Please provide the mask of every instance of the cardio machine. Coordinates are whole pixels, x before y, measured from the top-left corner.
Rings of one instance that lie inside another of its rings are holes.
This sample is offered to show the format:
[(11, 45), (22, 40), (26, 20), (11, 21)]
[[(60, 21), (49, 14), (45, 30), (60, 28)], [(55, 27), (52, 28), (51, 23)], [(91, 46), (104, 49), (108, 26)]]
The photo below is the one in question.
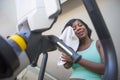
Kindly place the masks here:
[[(2, 50), (2, 47), (0, 47), (0, 54), (3, 59), (7, 64), (10, 68), (10, 75), (4, 76), (5, 77), (11, 76), (14, 72), (14, 68), (18, 68), (19, 64), (19, 57), (18, 57), (21, 51), (25, 49), (26, 48), (27, 55), (31, 65), (35, 67), (38, 59), (38, 55), (40, 55), (40, 53), (43, 53), (43, 57), (41, 65), (41, 67), (39, 75), (39, 80), (43, 80), (45, 70), (48, 56), (47, 52), (55, 50), (59, 47), (65, 50), (66, 52), (74, 61), (75, 62), (81, 58), (80, 56), (76, 55), (74, 51), (65, 45), (60, 39), (53, 35), (42, 35), (42, 31), (43, 32), (50, 29), (55, 22), (57, 21), (58, 15), (59, 15), (61, 11), (60, 4), (58, 0), (46, 0), (43, 2), (43, 0), (41, 0), (41, 5), (42, 3), (48, 4), (52, 2), (50, 1), (53, 1), (53, 5), (51, 7), (48, 5), (42, 5), (42, 8), (40, 5), (40, 8), (34, 13), (30, 15), (26, 18), (20, 22), (18, 26), (19, 30), (18, 34), (20, 35), (20, 40), (18, 41), (21, 41), (21, 38), (27, 42), (27, 47), (23, 48), (23, 46), (20, 46), (20, 50), (18, 45), (20, 45), (19, 42), (16, 42), (16, 45), (14, 42), (10, 42), (12, 41), (16, 41), (16, 39), (12, 37), (11, 37), (7, 39), (11, 41), (6, 42), (2, 37), (0, 37), (1, 41), (5, 42), (6, 43), (2, 45), (4, 46), (4, 45), (14, 48), (14, 50), (10, 49), (11, 53), (11, 55), (14, 55), (13, 59), (17, 59), (18, 62), (14, 63), (15, 64), (14, 66), (12, 65), (13, 63), (8, 61), (9, 59), (8, 58), (10, 57), (5, 57), (7, 56), (2, 53), (9, 53)], [(118, 74), (117, 61), (116, 54), (112, 40), (112, 39), (105, 23), (97, 5), (95, 1), (96, 0), (83, 0), (83, 2), (86, 8), (95, 28), (99, 38), (101, 40), (105, 54), (106, 67), (104, 77), (103, 75), (103, 80), (117, 80)], [(42, 27), (38, 27), (38, 24), (34, 17), (38, 17), (40, 20), (41, 18), (40, 16), (45, 16), (40, 24), (41, 26), (45, 26), (44, 28)], [(50, 9), (53, 8), (53, 11), (49, 12), (49, 8)], [(34, 50), (31, 49), (35, 47), (35, 48), (38, 48)], [(44, 24), (44, 20), (48, 22)], [(8, 59), (8, 60), (4, 60), (6, 59)], [(35, 20), (36, 22), (33, 21)], [(33, 27), (36, 26), (37, 26), (37, 27)], [(47, 11), (47, 15), (46, 13)], [(47, 43), (47, 47), (46, 45)], [(17, 49), (16, 47), (17, 45)], [(17, 37), (18, 39), (18, 36)], [(10, 44), (7, 44), (8, 43)], [(21, 49), (22, 47), (22, 50)]]

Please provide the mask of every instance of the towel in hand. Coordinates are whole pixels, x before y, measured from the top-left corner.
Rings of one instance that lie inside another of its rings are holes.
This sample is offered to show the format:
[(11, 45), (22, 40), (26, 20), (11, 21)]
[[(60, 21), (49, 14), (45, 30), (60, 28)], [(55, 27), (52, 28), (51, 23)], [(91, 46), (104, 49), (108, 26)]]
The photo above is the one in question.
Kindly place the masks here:
[[(76, 35), (72, 27), (71, 26), (67, 26), (69, 27), (66, 27), (62, 34), (61, 33), (60, 39), (63, 40), (63, 41), (66, 45), (70, 47), (75, 51), (77, 51), (80, 41), (79, 43), (79, 39)], [(62, 65), (66, 63), (62, 61), (61, 56), (60, 57), (60, 58), (58, 62), (58, 65)]]
[(61, 41), (62, 39), (63, 41), (66, 45), (70, 47), (75, 51), (77, 51), (79, 44), (79, 39), (76, 35), (72, 27), (70, 26), (66, 27), (66, 28), (63, 32), (60, 37)]

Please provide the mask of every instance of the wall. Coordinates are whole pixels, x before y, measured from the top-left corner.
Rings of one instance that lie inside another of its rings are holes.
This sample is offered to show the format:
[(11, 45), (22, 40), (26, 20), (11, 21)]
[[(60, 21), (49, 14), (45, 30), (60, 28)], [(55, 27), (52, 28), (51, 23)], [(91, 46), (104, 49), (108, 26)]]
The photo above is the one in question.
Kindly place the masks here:
[(12, 34), (16, 32), (17, 28), (16, 30), (16, 25), (17, 21), (16, 14), (15, 1), (11, 0), (0, 0), (0, 35), (4, 36), (5, 37)]

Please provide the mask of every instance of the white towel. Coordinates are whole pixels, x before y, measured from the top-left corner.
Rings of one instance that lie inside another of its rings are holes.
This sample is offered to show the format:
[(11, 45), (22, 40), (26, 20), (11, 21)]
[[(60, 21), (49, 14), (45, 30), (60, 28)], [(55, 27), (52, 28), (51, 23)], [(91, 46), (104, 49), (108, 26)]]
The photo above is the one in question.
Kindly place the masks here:
[[(79, 38), (76, 36), (74, 31), (72, 27), (71, 26), (67, 26), (69, 27), (66, 27), (62, 34), (61, 33), (60, 39), (63, 40), (63, 41), (66, 45), (70, 47), (75, 51), (77, 51), (78, 47), (80, 42), (79, 43)], [(58, 65), (62, 65), (66, 63), (62, 61), (61, 56), (60, 57), (58, 61)]]
[(60, 37), (61, 41), (62, 39), (63, 41), (66, 45), (70, 47), (75, 51), (76, 51), (79, 45), (79, 38), (76, 36), (74, 31), (72, 27), (70, 26), (66, 27), (66, 28), (63, 32)]

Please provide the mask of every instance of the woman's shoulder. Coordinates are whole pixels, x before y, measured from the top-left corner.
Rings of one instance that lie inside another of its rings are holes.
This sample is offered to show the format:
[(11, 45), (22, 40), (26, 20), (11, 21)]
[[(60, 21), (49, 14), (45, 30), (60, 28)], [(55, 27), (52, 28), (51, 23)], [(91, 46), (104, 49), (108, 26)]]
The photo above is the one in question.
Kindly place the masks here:
[(102, 46), (101, 41), (100, 40), (96, 40), (96, 46), (99, 51)]
[(96, 45), (99, 46), (101, 45), (101, 41), (100, 40), (96, 40)]
[(96, 45), (96, 46), (100, 44), (100, 40), (92, 40), (92, 43)]

